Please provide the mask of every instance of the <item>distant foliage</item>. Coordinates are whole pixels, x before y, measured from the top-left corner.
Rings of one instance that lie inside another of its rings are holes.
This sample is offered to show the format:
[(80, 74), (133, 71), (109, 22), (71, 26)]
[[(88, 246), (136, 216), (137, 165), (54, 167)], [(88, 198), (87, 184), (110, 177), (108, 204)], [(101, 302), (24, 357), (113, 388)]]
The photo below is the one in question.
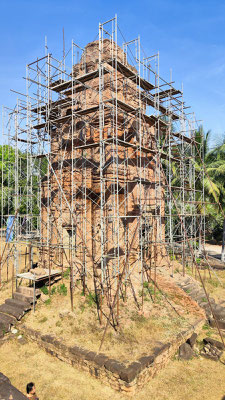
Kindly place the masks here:
[[(0, 194), (1, 198), (2, 216), (7, 215), (14, 214), (18, 206), (19, 208), (19, 214), (31, 214), (34, 216), (40, 213), (38, 201), (38, 194), (40, 187), (39, 182), (45, 175), (47, 171), (47, 160), (44, 158), (40, 160), (40, 159), (31, 158), (29, 153), (20, 151), (19, 149), (15, 150), (12, 146), (6, 145), (0, 145)], [(38, 222), (34, 219), (34, 225)]]

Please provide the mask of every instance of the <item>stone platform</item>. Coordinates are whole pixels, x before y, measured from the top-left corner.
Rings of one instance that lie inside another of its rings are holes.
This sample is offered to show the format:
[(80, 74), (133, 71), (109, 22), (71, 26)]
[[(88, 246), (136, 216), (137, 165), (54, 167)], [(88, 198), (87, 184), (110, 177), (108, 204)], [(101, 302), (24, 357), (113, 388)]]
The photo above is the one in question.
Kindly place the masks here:
[(0, 371), (0, 400), (24, 400), (28, 398), (21, 392), (12, 385), (8, 377), (7, 377), (3, 374)]

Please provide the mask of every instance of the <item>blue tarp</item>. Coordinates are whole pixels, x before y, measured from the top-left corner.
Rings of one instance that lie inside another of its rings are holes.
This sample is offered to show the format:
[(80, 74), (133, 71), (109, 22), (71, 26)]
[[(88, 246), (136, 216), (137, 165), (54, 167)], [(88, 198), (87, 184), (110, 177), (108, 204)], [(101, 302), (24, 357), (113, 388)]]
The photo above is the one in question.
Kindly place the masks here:
[(12, 227), (14, 220), (15, 216), (9, 216), (7, 220), (6, 237), (6, 242), (11, 242), (13, 239), (14, 232), (14, 228)]

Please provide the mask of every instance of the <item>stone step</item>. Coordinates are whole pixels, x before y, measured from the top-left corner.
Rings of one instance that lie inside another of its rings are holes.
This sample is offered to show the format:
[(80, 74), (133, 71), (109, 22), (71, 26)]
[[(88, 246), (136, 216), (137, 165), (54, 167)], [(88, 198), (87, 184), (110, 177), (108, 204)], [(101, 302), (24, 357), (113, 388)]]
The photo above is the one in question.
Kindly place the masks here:
[(183, 285), (178, 282), (175, 282), (175, 283), (179, 288), (183, 289)]
[(210, 316), (211, 314), (211, 309), (208, 303), (206, 303), (202, 305), (202, 307), (204, 310), (207, 316)]
[(10, 315), (14, 317), (18, 320), (20, 320), (24, 314), (25, 312), (21, 309), (17, 307), (10, 306), (7, 304), (3, 304), (1, 305), (0, 306), (0, 312), (4, 313), (5, 314)]
[(7, 322), (0, 321), (0, 337), (3, 337), (5, 333), (9, 332), (11, 328), (10, 324), (6, 323)]
[(200, 306), (201, 307), (203, 306), (201, 305), (208, 304), (208, 302), (206, 298), (201, 296), (195, 296), (193, 297), (191, 296), (193, 300), (195, 300)]
[[(19, 286), (16, 291), (18, 293), (20, 293), (24, 295), (25, 296), (29, 297), (33, 297), (34, 293), (33, 287), (29, 287)], [(41, 293), (42, 292), (38, 289), (35, 290), (36, 296), (36, 297), (40, 297)]]
[(199, 297), (203, 298), (204, 296), (197, 290), (192, 290), (191, 292), (190, 290), (189, 297), (190, 295), (193, 299), (197, 299)]
[[(217, 320), (218, 325), (220, 329), (225, 330), (225, 321), (223, 320)], [(209, 318), (209, 322), (210, 326), (215, 327), (217, 327), (216, 321), (212, 318)]]
[(204, 301), (204, 300), (208, 302), (207, 298), (205, 294), (206, 293), (198, 292), (196, 294), (196, 291), (193, 295), (191, 292), (190, 296), (195, 299), (195, 300), (199, 302), (200, 301)]
[(215, 301), (215, 299), (211, 297), (209, 297), (210, 303), (213, 304), (211, 305), (216, 304)]
[(23, 302), (27, 302), (29, 304), (33, 304), (33, 297), (28, 297), (22, 294), (23, 293), (14, 292), (12, 296), (14, 298), (12, 299), (18, 300)]
[(188, 284), (182, 287), (182, 288), (186, 293), (187, 291), (190, 292), (196, 290), (196, 286), (191, 283), (189, 284)]
[(23, 306), (22, 306), (17, 303), (16, 305), (12, 304), (10, 304), (6, 303), (6, 300), (5, 302), (3, 305), (7, 306), (8, 308), (8, 306), (14, 308), (16, 308), (24, 314), (25, 314), (25, 310), (24, 310)]
[(207, 308), (208, 302), (203, 301), (199, 301), (198, 303), (200, 307), (204, 309), (206, 306)]
[(186, 285), (192, 283), (192, 280), (191, 279), (187, 277), (187, 278), (182, 279), (182, 281), (179, 279), (181, 281), (181, 285)]
[(1, 324), (0, 322), (0, 338), (1, 340), (4, 336), (5, 332), (4, 328)]
[(15, 317), (8, 315), (5, 314), (0, 312), (0, 321), (4, 322), (4, 321), (10, 324), (11, 326), (16, 324), (17, 321)]
[(213, 305), (212, 307), (215, 317), (220, 320), (225, 320), (225, 308), (218, 305)]
[(202, 298), (206, 298), (206, 295), (204, 291), (202, 290), (198, 290), (198, 293), (197, 291), (198, 296), (201, 296)]
[(224, 350), (225, 348), (224, 344), (221, 342), (210, 337), (207, 337), (203, 339), (204, 344), (210, 344), (210, 345), (215, 347), (220, 350)]
[(25, 310), (23, 311), (27, 311), (31, 310), (31, 307), (30, 303), (15, 299), (6, 299), (5, 302), (5, 304), (8, 304), (12, 306), (19, 307), (19, 308)]

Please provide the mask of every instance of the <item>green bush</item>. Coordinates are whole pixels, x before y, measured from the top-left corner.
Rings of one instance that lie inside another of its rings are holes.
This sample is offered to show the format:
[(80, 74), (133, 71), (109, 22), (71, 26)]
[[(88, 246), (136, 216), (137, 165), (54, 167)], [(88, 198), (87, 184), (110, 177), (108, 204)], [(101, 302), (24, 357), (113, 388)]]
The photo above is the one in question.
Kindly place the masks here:
[(47, 287), (46, 286), (42, 286), (44, 287), (41, 287), (40, 291), (41, 289), (41, 291), (44, 295), (48, 295), (49, 293), (49, 291)]
[(56, 292), (56, 287), (54, 285), (51, 290), (51, 295), (55, 294)]
[(70, 268), (67, 268), (65, 272), (63, 273), (63, 277), (67, 279), (68, 277), (69, 279), (70, 273)]
[(81, 313), (83, 313), (85, 309), (84, 303), (83, 305), (82, 303), (79, 307), (81, 311)]
[(47, 321), (47, 317), (46, 316), (44, 317), (38, 321), (40, 322), (38, 323), (43, 323)]
[(144, 315), (140, 314), (136, 313), (138, 312), (133, 312), (131, 316), (131, 320), (137, 324), (142, 324), (146, 322), (146, 317)]
[(205, 323), (202, 328), (205, 332), (206, 331), (207, 336), (211, 336), (213, 334), (213, 330), (208, 323)]
[(86, 300), (89, 307), (91, 307), (97, 303), (97, 295), (95, 293), (89, 292), (89, 293)]
[(219, 281), (211, 278), (209, 280), (208, 278), (208, 283), (214, 287), (218, 287), (219, 285)]
[(67, 288), (64, 283), (62, 284), (57, 288), (57, 292), (58, 294), (66, 296), (67, 294)]

